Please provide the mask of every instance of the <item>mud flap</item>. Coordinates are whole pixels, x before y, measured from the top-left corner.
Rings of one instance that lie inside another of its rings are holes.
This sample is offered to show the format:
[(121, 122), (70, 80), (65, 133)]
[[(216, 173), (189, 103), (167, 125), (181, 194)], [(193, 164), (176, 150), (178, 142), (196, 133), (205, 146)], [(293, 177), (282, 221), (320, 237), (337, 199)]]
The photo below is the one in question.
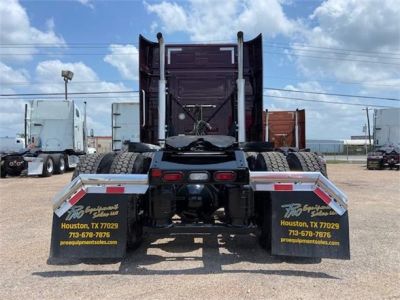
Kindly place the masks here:
[(346, 259), (350, 259), (348, 211), (341, 216), (336, 213), (331, 207), (327, 206), (315, 192), (307, 191), (299, 192), (270, 192), (271, 208), (271, 255), (278, 255), (304, 257)]
[(52, 240), (51, 241), (50, 258), (121, 258), (125, 256), (127, 240), (127, 221), (128, 203), (133, 195), (126, 194), (107, 194), (89, 193), (82, 196), (79, 201), (60, 216), (53, 212)]

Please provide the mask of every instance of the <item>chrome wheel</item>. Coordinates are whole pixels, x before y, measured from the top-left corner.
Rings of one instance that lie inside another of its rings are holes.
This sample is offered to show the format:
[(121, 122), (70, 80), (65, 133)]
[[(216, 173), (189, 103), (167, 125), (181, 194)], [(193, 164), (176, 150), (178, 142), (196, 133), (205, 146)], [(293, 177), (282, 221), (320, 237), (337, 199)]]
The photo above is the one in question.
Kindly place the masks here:
[(52, 174), (53, 173), (54, 165), (53, 161), (50, 157), (47, 161), (46, 165), (46, 169), (48, 173)]

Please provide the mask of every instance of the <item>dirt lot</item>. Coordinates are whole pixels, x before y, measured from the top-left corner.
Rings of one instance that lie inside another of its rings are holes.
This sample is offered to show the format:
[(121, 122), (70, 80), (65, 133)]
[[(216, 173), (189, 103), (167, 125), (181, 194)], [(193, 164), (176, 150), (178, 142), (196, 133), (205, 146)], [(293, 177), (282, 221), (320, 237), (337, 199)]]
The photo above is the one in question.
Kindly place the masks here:
[(146, 299), (249, 298), (253, 299), (270, 298), (289, 298), (293, 299), (318, 298), (364, 298), (400, 299), (400, 244), (399, 240), (400, 218), (400, 173), (395, 171), (367, 171), (360, 165), (335, 164), (328, 167), (330, 178), (349, 196), (350, 204), (351, 261), (323, 259), (321, 263), (312, 263), (305, 261), (285, 261), (268, 256), (260, 247), (253, 236), (184, 236), (175, 238), (153, 239), (148, 237), (139, 249), (129, 253), (121, 263), (102, 265), (81, 264), (62, 266), (47, 265), (52, 215), (51, 197), (69, 181), (71, 174), (46, 178), (8, 178), (0, 181), (1, 196), (0, 245), (0, 299), (74, 298), (135, 298)]

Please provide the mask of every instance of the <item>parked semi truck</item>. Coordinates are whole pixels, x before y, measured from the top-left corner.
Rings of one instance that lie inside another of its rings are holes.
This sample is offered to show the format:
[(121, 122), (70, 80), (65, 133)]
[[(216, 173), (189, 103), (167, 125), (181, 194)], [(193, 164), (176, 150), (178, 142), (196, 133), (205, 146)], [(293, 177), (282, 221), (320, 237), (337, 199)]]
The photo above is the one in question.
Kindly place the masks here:
[(400, 108), (391, 108), (389, 109), (375, 109), (374, 112), (373, 133), (374, 147), (374, 151), (368, 153), (367, 160), (367, 169), (372, 170), (380, 170), (386, 168), (400, 170)]
[(129, 145), (129, 143), (140, 143), (140, 109), (139, 102), (118, 102), (116, 103), (112, 103), (112, 117), (111, 121), (112, 125), (112, 150), (117, 151), (123, 149)]
[(161, 32), (157, 36), (158, 42), (152, 42), (140, 36), (139, 40), (140, 110), (140, 142), (133, 142), (123, 151), (83, 156), (75, 170), (72, 181), (54, 197), (50, 262), (67, 259), (120, 258), (125, 255), (127, 247), (136, 247), (142, 239), (144, 231), (150, 234), (192, 234), (207, 233), (256, 234), (262, 247), (268, 249), (272, 255), (346, 259), (350, 258), (347, 201), (347, 196), (326, 177), (324, 163), (313, 152), (283, 151), (264, 141), (263, 104), (262, 36), (244, 43), (243, 34), (239, 31), (237, 43), (196, 45), (192, 44), (166, 45)]
[(33, 100), (25, 105), (25, 143), (27, 147), (15, 152), (6, 153), (2, 157), (2, 177), (8, 176), (18, 176), (22, 174), (48, 177), (54, 174), (62, 174), (68, 169), (75, 168), (79, 160), (79, 156), (85, 154), (87, 146), (86, 141), (86, 125), (85, 116), (73, 101), (47, 100)]

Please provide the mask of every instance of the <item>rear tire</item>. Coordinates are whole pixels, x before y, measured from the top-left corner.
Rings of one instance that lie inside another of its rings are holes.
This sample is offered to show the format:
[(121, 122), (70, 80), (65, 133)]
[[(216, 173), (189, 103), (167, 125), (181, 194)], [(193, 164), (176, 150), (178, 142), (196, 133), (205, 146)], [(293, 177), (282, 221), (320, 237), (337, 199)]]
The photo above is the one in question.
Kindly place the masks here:
[[(140, 174), (144, 172), (144, 168), (145, 158), (142, 154), (131, 152), (123, 152), (115, 156), (110, 168), (110, 174)], [(142, 223), (137, 214), (139, 207), (140, 197), (133, 195), (130, 204), (128, 215), (127, 247), (131, 249), (135, 249), (139, 247), (143, 239), (143, 227)]]
[[(265, 250), (270, 251), (271, 245), (271, 220), (272, 214), (271, 207), (270, 196), (269, 192), (263, 192), (262, 194), (260, 193), (261, 202), (259, 205), (259, 209), (262, 213), (260, 223), (261, 231), (259, 237), (259, 242), (262, 248), (267, 249)], [(257, 171), (263, 171), (282, 172), (291, 171), (285, 157), (281, 152), (260, 152), (257, 157)]]
[(2, 161), (1, 170), (1, 176), (0, 174), (1, 178), (6, 178), (7, 174), (5, 167), (3, 164), (3, 163)]
[(257, 157), (257, 170), (262, 171), (270, 171), (281, 172), (290, 171), (290, 169), (287, 161), (285, 157), (282, 153), (278, 152), (261, 152)]
[(54, 171), (54, 166), (55, 166), (53, 157), (49, 155), (40, 155), (38, 156), (43, 158), (43, 170), (41, 175), (39, 176), (42, 177), (50, 177), (53, 175)]
[(65, 156), (61, 154), (59, 155), (54, 155), (52, 156), (54, 161), (54, 174), (62, 174), (65, 172), (66, 168), (66, 163), (64, 157)]
[(290, 170), (294, 171), (315, 172), (319, 172), (328, 178), (327, 173), (326, 165), (315, 153), (307, 152), (291, 152), (286, 157)]
[(130, 152), (123, 152), (115, 156), (110, 168), (110, 173), (113, 174), (141, 174), (143, 173), (144, 161), (144, 156), (138, 153)]
[(96, 154), (91, 154), (80, 156), (80, 160), (72, 175), (72, 180), (76, 178), (80, 174), (104, 174), (109, 172), (109, 167), (111, 164), (110, 159), (115, 154), (111, 153), (94, 153)]

